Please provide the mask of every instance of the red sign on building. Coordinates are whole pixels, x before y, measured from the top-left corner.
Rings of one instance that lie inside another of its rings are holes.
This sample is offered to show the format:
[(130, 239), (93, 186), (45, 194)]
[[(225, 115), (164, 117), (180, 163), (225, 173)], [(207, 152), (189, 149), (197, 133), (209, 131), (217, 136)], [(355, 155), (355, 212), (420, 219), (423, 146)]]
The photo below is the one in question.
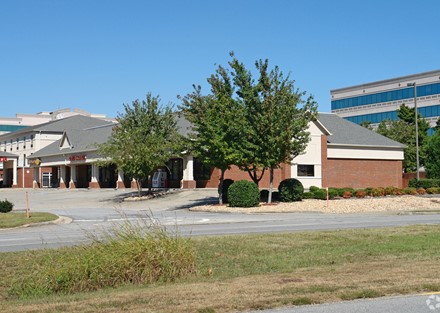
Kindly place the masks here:
[(86, 155), (73, 155), (69, 157), (69, 160), (72, 161), (81, 161), (86, 160)]
[(4, 162), (8, 161), (7, 157), (0, 157), (0, 162)]

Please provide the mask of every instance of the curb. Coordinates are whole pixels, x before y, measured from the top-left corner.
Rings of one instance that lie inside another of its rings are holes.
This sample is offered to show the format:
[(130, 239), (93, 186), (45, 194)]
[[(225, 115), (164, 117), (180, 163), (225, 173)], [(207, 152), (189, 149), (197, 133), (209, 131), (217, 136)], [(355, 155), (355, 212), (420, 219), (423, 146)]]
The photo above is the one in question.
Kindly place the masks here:
[(1, 228), (0, 231), (5, 230), (17, 229), (22, 228), (34, 227), (48, 225), (52, 224), (56, 225), (65, 224), (69, 224), (73, 222), (72, 218), (64, 216), (58, 216), (58, 217), (56, 220), (44, 222), (36, 223), (25, 224), (20, 226), (9, 228)]

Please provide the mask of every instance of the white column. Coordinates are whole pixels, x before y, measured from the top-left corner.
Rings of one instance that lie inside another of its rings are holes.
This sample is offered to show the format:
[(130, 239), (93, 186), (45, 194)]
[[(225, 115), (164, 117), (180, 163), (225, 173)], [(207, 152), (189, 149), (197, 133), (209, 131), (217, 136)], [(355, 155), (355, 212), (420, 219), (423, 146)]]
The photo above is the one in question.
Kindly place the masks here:
[(91, 182), (97, 182), (95, 183), (99, 182), (99, 168), (96, 164), (92, 164), (91, 171)]
[(18, 182), (17, 181), (18, 175), (17, 166), (18, 160), (14, 158), (13, 161), (13, 186), (17, 186)]
[(124, 181), (124, 172), (122, 170), (118, 169), (118, 179), (116, 184), (116, 188), (118, 189), (125, 188)]
[(77, 176), (76, 169), (76, 165), (72, 165), (70, 166), (71, 168), (71, 178), (69, 186), (69, 188), (76, 188)]
[(194, 180), (193, 169), (193, 156), (185, 156), (183, 159), (183, 180)]
[(66, 184), (66, 167), (65, 165), (61, 165), (59, 168), (60, 187), (65, 186), (62, 188), (67, 187)]

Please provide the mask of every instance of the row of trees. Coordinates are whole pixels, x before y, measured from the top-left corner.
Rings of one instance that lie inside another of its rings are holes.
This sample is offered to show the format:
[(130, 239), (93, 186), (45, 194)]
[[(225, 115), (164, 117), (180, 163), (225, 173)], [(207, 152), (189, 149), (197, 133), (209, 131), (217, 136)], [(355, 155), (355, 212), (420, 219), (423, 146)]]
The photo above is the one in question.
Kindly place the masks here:
[[(385, 120), (380, 123), (376, 130), (378, 133), (396, 141), (406, 145), (404, 152), (403, 168), (405, 172), (415, 172), (417, 167), (416, 162), (416, 147), (415, 108), (410, 108), (403, 103), (397, 111), (397, 115), (398, 119), (393, 121), (389, 120)], [(437, 126), (433, 136), (428, 136), (428, 131), (430, 127), (429, 123), (418, 112), (418, 132), (419, 156), (420, 166), (424, 166), (428, 177), (433, 178), (440, 178), (440, 117), (437, 122)], [(361, 124), (365, 127), (372, 129), (370, 122)]]
[(194, 85), (191, 93), (179, 98), (182, 102), (179, 108), (181, 112), (193, 125), (193, 129), (188, 138), (183, 138), (178, 134), (174, 113), (170, 106), (160, 107), (158, 98), (147, 95), (146, 101), (133, 101), (132, 106), (124, 105), (125, 112), (117, 117), (118, 122), (109, 141), (100, 146), (99, 152), (108, 158), (108, 162), (113, 162), (129, 176), (133, 177), (138, 181), (146, 177), (159, 166), (163, 166), (169, 158), (185, 151), (201, 159), (204, 164), (220, 169), (219, 202), (222, 201), (222, 185), (226, 171), (234, 164), (248, 173), (257, 185), (268, 169), (270, 177), (270, 186), (269, 203), (271, 200), (274, 171), (282, 164), (290, 161), (304, 151), (309, 141), (308, 123), (316, 118), (317, 106), (313, 98), (300, 90), (294, 86), (294, 81), (277, 67), (270, 69), (268, 60), (259, 60), (255, 62), (256, 80), (250, 70), (231, 53), (228, 67), (218, 66), (215, 72), (208, 79), (210, 93), (203, 93), (201, 86)]

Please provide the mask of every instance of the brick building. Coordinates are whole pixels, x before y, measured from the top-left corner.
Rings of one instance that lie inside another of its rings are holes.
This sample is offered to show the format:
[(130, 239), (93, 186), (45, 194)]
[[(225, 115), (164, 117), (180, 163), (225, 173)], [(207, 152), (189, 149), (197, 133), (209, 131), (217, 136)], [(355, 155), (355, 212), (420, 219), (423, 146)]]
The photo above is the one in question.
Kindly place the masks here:
[[(331, 113), (320, 113), (317, 121), (310, 123), (309, 128), (311, 139), (304, 154), (297, 157), (289, 164), (283, 164), (275, 171), (274, 180), (275, 188), (282, 179), (293, 177), (299, 179), (307, 189), (311, 186), (328, 187), (351, 187), (355, 188), (385, 186), (402, 187), (402, 177), (403, 145), (380, 135)], [(113, 124), (96, 120), (85, 127), (74, 127), (66, 128), (57, 140), (27, 157), (33, 169), (33, 186), (44, 186), (41, 168), (50, 168), (55, 179), (52, 187), (91, 188), (122, 188), (131, 186), (131, 180), (124, 176), (123, 172), (111, 167), (103, 168), (96, 164), (100, 157), (96, 151), (96, 144), (103, 142), (110, 136)], [(182, 155), (171, 159), (161, 170), (166, 172), (168, 186), (179, 188), (217, 188), (221, 171), (206, 166), (191, 155)], [(226, 172), (225, 178), (250, 180), (249, 175), (235, 166)], [(187, 135), (191, 127), (187, 120), (180, 117), (177, 121), (181, 134)], [(260, 188), (268, 188), (268, 172), (260, 183)], [(69, 123), (76, 124), (71, 119)]]

